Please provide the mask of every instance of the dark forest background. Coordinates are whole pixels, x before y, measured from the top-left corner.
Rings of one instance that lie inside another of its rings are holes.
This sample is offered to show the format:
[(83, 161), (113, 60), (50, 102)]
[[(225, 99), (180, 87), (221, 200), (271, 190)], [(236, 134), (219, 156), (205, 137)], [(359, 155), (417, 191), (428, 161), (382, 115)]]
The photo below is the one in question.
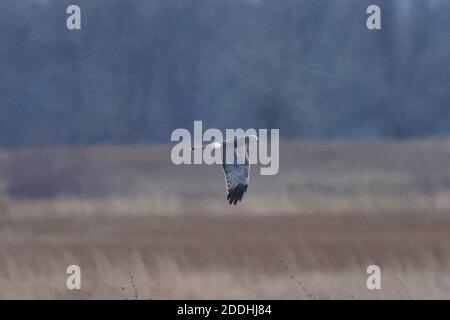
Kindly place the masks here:
[[(342, 0), (155, 0), (80, 0), (74, 1), (46, 0), (2, 0), (0, 7), (0, 147), (69, 144), (168, 142), (173, 128), (192, 128), (193, 120), (204, 120), (204, 127), (233, 128), (279, 128), (283, 138), (358, 138), (440, 136), (450, 134), (449, 118), (450, 82), (450, 0), (392, 0), (388, 1)], [(82, 12), (82, 31), (69, 31), (66, 27), (66, 7), (71, 4), (80, 4)], [(382, 8), (382, 30), (373, 32), (366, 28), (366, 7), (375, 3)]]

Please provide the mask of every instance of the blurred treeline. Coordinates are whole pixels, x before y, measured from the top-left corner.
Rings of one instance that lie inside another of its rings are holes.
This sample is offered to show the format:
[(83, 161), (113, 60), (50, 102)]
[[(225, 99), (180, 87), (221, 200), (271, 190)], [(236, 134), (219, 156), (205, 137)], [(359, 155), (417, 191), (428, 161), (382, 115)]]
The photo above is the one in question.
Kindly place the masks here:
[[(279, 128), (284, 138), (360, 138), (449, 135), (450, 66), (450, 0), (197, 0), (20, 0), (2, 0), (0, 7), (0, 146), (111, 143), (164, 142), (169, 140), (171, 131), (179, 127), (192, 128), (192, 120), (203, 120), (206, 127), (231, 128)], [(82, 31), (66, 30), (66, 6), (77, 3), (82, 9)], [(382, 31), (371, 31), (366, 28), (366, 7), (376, 3), (382, 8)]]

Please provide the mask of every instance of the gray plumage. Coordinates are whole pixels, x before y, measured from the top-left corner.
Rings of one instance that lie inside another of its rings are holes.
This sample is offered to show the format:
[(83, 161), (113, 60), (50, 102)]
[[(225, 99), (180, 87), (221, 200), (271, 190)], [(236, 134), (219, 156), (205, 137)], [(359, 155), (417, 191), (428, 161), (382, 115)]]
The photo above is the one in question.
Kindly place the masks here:
[[(248, 156), (248, 143), (237, 143), (237, 141), (226, 141), (223, 145), (223, 162), (222, 166), (225, 176), (227, 192), (228, 192), (227, 199), (230, 204), (236, 205), (238, 201), (242, 201), (244, 194), (247, 190), (249, 181), (250, 166)], [(226, 164), (226, 146), (229, 142), (234, 143), (234, 164)], [(239, 152), (245, 153), (245, 164), (237, 164), (238, 154)]]
[[(216, 142), (201, 146), (193, 147), (192, 150), (199, 148), (206, 149), (204, 148), (222, 149), (222, 167), (225, 177), (227, 193), (227, 199), (229, 203), (235, 205), (240, 201), (242, 201), (244, 195), (247, 191), (249, 183), (250, 166), (249, 157), (249, 148), (251, 143), (257, 143), (258, 137), (254, 135), (249, 135), (242, 138), (235, 138), (231, 140), (227, 140), (220, 142)], [(226, 150), (228, 145), (233, 149), (233, 162), (227, 164), (226, 157)], [(240, 159), (244, 159), (244, 161), (237, 161)]]

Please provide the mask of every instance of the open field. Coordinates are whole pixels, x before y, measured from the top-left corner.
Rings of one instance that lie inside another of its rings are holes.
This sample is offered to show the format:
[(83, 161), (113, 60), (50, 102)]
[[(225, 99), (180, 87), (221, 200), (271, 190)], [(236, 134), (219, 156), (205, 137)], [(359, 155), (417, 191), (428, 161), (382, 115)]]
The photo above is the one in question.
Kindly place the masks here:
[[(151, 145), (44, 148), (0, 151), (0, 298), (103, 298), (126, 299), (201, 298), (297, 298), (301, 299), (336, 298), (344, 299), (391, 298), (409, 299), (430, 298), (450, 299), (450, 140), (395, 141), (285, 142), (281, 148), (280, 174), (273, 176), (259, 176), (259, 170), (253, 169), (250, 187), (242, 203), (235, 207), (227, 205), (223, 177), (220, 167), (196, 166), (173, 166), (170, 161), (170, 146)], [(66, 266), (78, 264), (82, 271), (82, 291), (70, 291), (65, 288)], [(366, 269), (369, 264), (379, 264), (382, 274), (382, 290), (368, 290)]]

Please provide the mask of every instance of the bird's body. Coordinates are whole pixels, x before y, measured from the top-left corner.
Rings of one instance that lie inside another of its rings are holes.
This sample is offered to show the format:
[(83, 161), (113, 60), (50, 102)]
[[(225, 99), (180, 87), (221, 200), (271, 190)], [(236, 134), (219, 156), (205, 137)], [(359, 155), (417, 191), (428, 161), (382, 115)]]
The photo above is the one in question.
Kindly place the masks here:
[[(225, 177), (227, 192), (227, 199), (229, 203), (235, 205), (240, 201), (242, 201), (244, 195), (248, 189), (250, 169), (249, 154), (249, 148), (252, 143), (256, 143), (258, 139), (256, 135), (249, 135), (241, 138), (238, 137), (220, 142), (214, 142), (203, 146), (193, 147), (192, 149), (200, 148), (205, 149), (205, 148), (220, 149), (222, 150), (222, 167)], [(232, 152), (232, 156), (227, 157), (227, 150), (229, 147)]]
[[(247, 191), (249, 180), (250, 167), (248, 155), (248, 145), (242, 143), (242, 146), (234, 145), (233, 150), (233, 163), (229, 164), (226, 161), (226, 143), (234, 143), (234, 141), (226, 142), (223, 147), (223, 161), (222, 166), (225, 177), (227, 192), (228, 192), (227, 199), (230, 204), (236, 205), (238, 201), (241, 201), (245, 192)], [(238, 160), (240, 156), (244, 159), (244, 164), (239, 164)]]

